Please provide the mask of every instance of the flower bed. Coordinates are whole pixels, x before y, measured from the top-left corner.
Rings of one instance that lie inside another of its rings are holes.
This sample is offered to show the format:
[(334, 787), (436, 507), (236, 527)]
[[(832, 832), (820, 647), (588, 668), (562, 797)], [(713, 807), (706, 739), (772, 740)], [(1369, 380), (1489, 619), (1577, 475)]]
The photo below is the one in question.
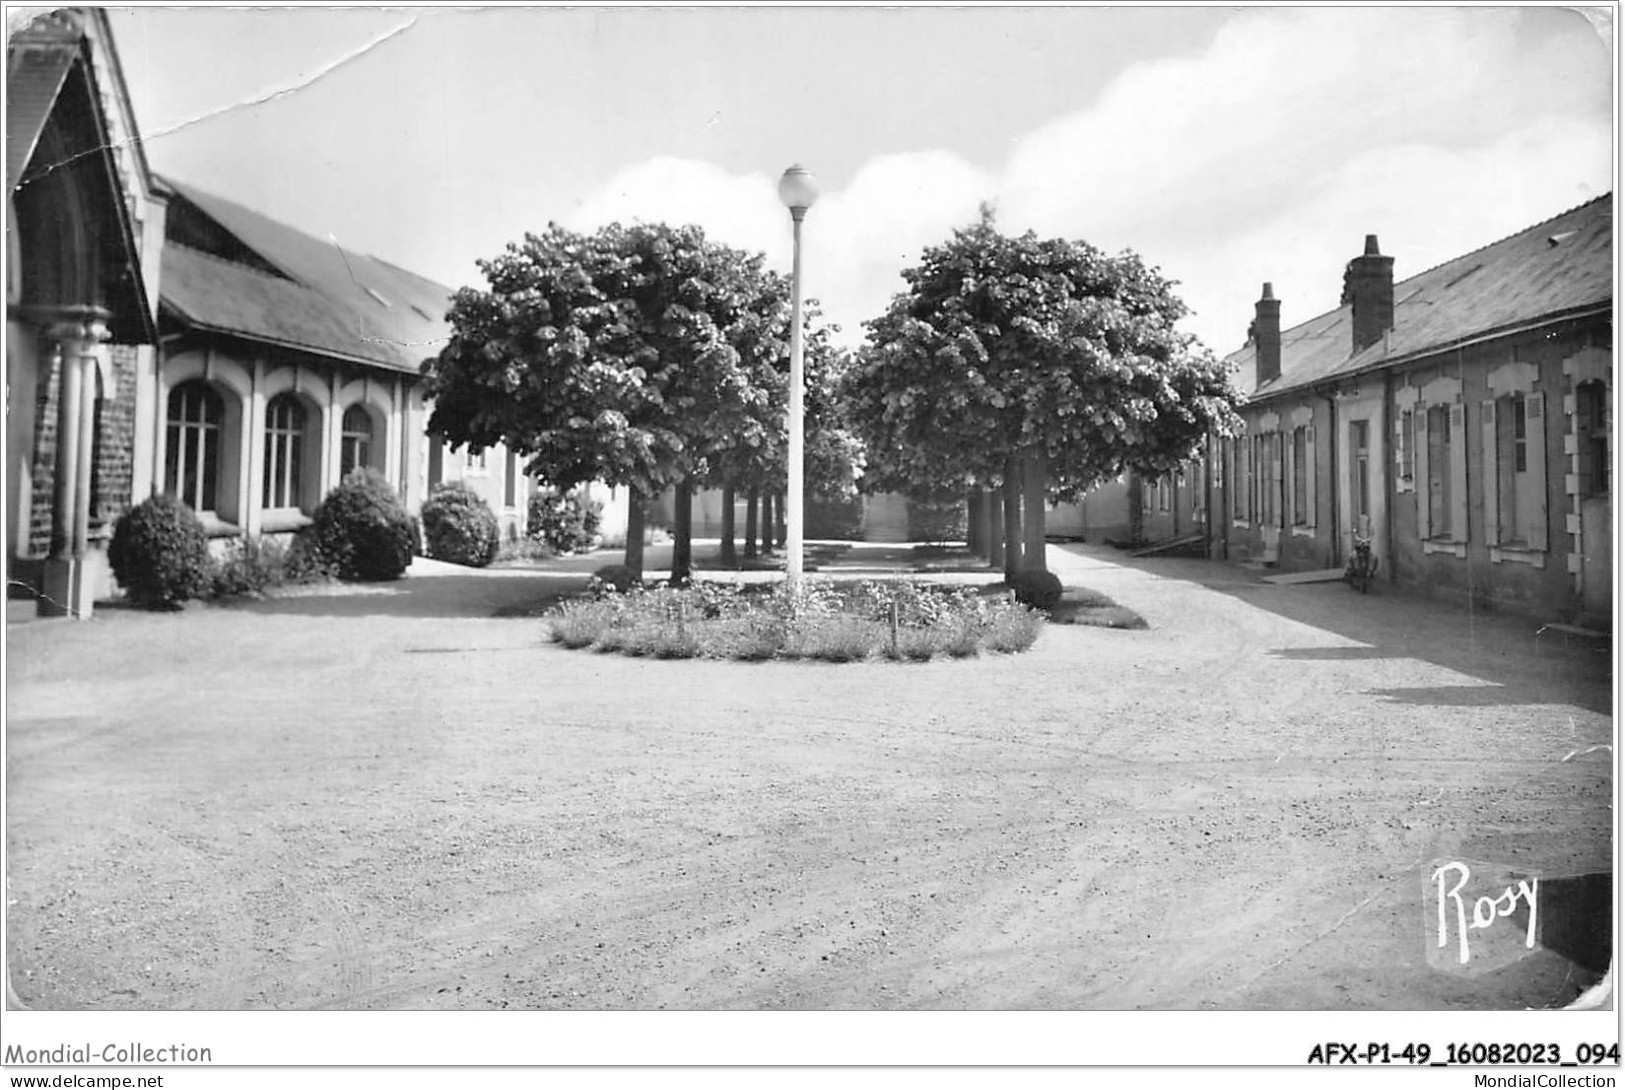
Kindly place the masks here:
[(779, 582), (759, 593), (753, 587), (724, 583), (698, 583), (685, 588), (632, 588), (623, 594), (597, 584), (591, 597), (564, 603), (545, 616), (551, 638), (567, 647), (666, 658), (706, 658), (750, 661), (774, 658), (847, 662), (873, 659), (923, 661), (940, 654), (958, 658), (989, 652), (1025, 651), (1035, 641), (1044, 623), (1041, 615), (1009, 598), (988, 598), (969, 588), (943, 588), (906, 581), (838, 583), (807, 580), (794, 594)]

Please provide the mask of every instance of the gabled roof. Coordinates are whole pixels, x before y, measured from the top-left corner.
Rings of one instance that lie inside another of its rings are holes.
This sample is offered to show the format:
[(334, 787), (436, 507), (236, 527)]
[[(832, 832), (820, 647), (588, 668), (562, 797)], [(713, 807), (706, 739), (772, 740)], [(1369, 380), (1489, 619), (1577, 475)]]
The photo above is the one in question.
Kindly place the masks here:
[(1394, 326), (1386, 337), (1356, 354), (1352, 353), (1351, 307), (1345, 305), (1281, 332), (1281, 375), (1255, 388), (1256, 348), (1252, 343), (1226, 357), (1251, 401), (1328, 381), (1421, 358), (1459, 344), (1612, 306), (1613, 283), (1612, 224), (1613, 197), (1610, 193), (1527, 229), (1394, 284)]
[[(98, 9), (62, 8), (44, 11), (10, 32), (7, 45), (6, 121), (6, 183), (8, 197), (52, 174), (77, 177), (76, 188), (98, 203), (99, 213), (109, 220), (100, 257), (105, 263), (102, 290), (111, 313), (112, 336), (121, 343), (152, 343), (156, 340), (155, 301), (147, 283), (154, 270), (143, 261), (142, 220), (151, 207), (150, 178), (105, 11)], [(55, 159), (45, 157), (40, 142), (54, 126), (60, 138), (52, 143)]]
[(8, 58), (7, 86), (6, 187), (8, 194), (16, 189), (31, 158), (71, 66), (79, 57), (78, 42), (40, 40), (40, 36), (24, 31), (13, 37)]
[[(323, 241), (242, 206), (187, 184), (166, 180), (172, 192), (169, 241), (165, 244), (161, 293), (166, 308), (193, 327), (403, 372), (417, 373), (422, 361), (436, 354), (450, 333), (445, 318), (452, 290), (375, 257), (344, 249), (335, 241)], [(213, 236), (234, 239), (233, 253), (248, 251), (260, 260), (253, 265), (175, 241), (191, 218), (200, 215), (209, 222)]]

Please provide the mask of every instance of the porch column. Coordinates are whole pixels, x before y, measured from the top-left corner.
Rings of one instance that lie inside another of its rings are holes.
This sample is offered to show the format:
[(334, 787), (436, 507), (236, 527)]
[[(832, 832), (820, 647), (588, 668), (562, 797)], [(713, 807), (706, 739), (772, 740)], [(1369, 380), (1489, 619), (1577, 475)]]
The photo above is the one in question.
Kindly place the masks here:
[(41, 596), (37, 604), (37, 615), (90, 617), (95, 591), (94, 580), (88, 576), (86, 560), (89, 532), (97, 354), (106, 350), (108, 312), (96, 307), (73, 308), (72, 315), (49, 326), (52, 365), (61, 368), (57, 440), (54, 471), (51, 546), (44, 566)]

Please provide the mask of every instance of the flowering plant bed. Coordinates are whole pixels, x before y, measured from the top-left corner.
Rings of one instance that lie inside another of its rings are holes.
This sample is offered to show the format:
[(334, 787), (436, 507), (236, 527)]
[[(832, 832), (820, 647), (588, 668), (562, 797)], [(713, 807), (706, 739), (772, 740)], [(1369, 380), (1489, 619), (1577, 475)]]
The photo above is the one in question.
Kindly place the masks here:
[(751, 661), (778, 658), (842, 662), (874, 659), (924, 661), (939, 654), (960, 659), (987, 652), (1014, 652), (1029, 649), (1043, 628), (1042, 615), (1008, 598), (991, 598), (970, 588), (947, 588), (906, 581), (840, 583), (808, 580), (794, 593), (781, 582), (762, 588), (729, 583), (697, 583), (688, 587), (632, 588), (622, 593), (601, 586), (589, 597), (563, 603), (545, 616), (551, 638), (567, 647), (663, 658), (707, 658)]

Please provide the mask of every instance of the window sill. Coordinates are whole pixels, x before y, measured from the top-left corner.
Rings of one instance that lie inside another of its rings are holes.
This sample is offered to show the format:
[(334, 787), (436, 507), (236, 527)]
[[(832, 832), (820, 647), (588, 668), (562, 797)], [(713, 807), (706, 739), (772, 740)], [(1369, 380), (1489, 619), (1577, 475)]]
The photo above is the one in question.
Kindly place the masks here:
[(1444, 539), (1424, 539), (1422, 545), (1424, 554), (1439, 554), (1452, 555), (1461, 559), (1466, 559), (1466, 542), (1457, 542)]
[(1538, 551), (1519, 544), (1511, 544), (1499, 546), (1492, 546), (1490, 550), (1491, 563), (1519, 563), (1541, 569), (1545, 568), (1546, 560), (1544, 551)]
[(219, 538), (241, 536), (242, 528), (237, 524), (231, 523), (221, 519), (212, 512), (199, 512), (198, 516), (207, 536), (211, 538)]
[(296, 532), (311, 524), (312, 520), (298, 509), (274, 509), (261, 512), (260, 528), (262, 533)]

